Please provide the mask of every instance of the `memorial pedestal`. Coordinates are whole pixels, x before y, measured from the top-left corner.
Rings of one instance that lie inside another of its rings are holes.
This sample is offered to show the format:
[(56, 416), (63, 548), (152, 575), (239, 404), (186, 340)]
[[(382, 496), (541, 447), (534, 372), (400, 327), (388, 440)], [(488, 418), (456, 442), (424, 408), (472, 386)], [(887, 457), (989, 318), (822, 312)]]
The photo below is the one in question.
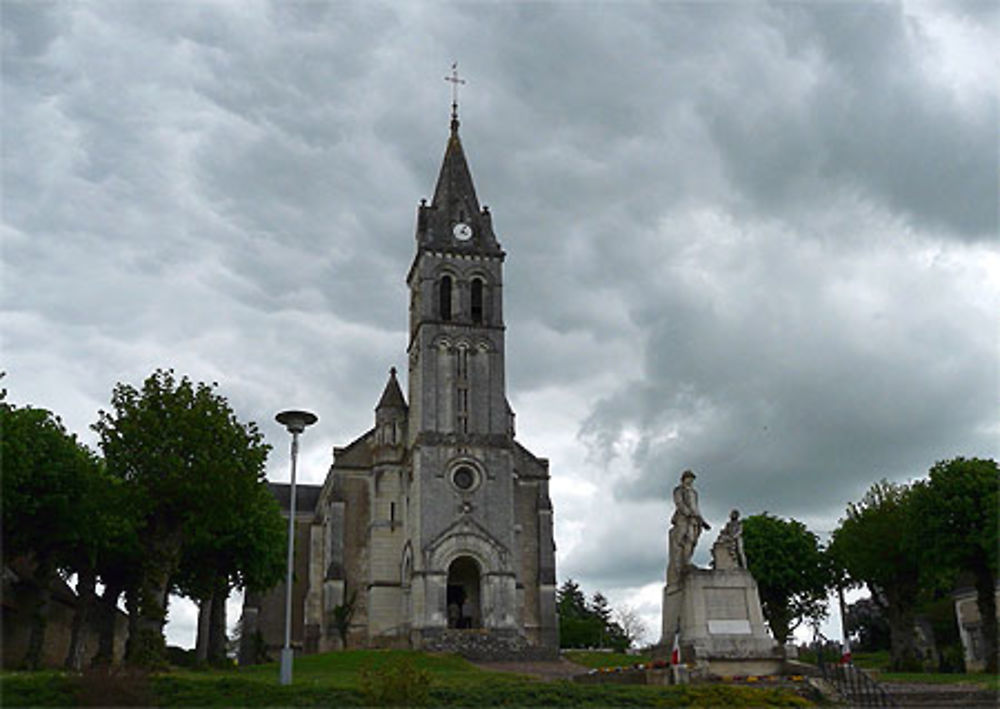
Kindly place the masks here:
[(699, 569), (691, 567), (683, 574), (679, 584), (665, 586), (663, 603), (663, 633), (658, 655), (670, 656), (675, 630), (679, 630), (679, 643), (682, 661), (690, 667), (694, 676), (720, 676), (764, 675), (780, 673), (784, 657), (783, 648), (772, 639), (765, 628), (756, 582), (746, 569)]

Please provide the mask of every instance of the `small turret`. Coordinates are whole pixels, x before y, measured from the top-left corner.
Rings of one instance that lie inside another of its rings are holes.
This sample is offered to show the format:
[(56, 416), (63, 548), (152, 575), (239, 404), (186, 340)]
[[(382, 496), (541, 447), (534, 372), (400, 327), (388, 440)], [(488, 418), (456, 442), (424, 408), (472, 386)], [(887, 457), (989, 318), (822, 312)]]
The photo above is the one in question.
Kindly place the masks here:
[(375, 410), (376, 425), (374, 440), (374, 447), (377, 460), (393, 456), (397, 453), (401, 455), (406, 436), (408, 409), (396, 376), (397, 369), (393, 366), (390, 370), (389, 379)]

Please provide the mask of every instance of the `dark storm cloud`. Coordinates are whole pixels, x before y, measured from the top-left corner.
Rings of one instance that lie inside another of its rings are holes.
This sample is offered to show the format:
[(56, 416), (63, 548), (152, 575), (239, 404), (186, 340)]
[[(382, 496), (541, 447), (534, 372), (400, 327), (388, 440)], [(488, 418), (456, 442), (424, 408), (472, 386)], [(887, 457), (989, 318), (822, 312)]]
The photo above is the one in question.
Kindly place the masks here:
[[(910, 70), (934, 50), (898, 4), (787, 5), (774, 12), (777, 41), (756, 61), (739, 68), (734, 79), (758, 86), (758, 98), (747, 103), (745, 95), (710, 89), (701, 96), (700, 108), (738, 187), (764, 211), (797, 209), (822, 201), (832, 184), (882, 200), (912, 221), (937, 223), (963, 237), (992, 238), (997, 234), (996, 188), (998, 181), (996, 150), (997, 103), (994, 95), (979, 111), (969, 112), (949, 87), (934, 85), (927, 76)], [(775, 80), (790, 64), (808, 75), (791, 85)]]
[[(996, 349), (989, 333), (995, 331), (996, 315), (982, 305), (967, 301), (970, 284), (987, 276), (981, 269), (904, 257), (897, 242), (853, 253), (831, 246), (816, 248), (770, 234), (734, 233), (746, 242), (718, 236), (727, 226), (717, 225), (716, 237), (702, 233), (697, 262), (687, 263), (682, 253), (666, 268), (670, 276), (659, 283), (643, 282), (650, 297), (634, 314), (644, 335), (642, 375), (596, 405), (584, 427), (584, 438), (600, 451), (610, 451), (627, 431), (639, 437), (631, 457), (639, 476), (622, 481), (617, 491), (626, 498), (667, 497), (667, 481), (686, 466), (705, 471), (705, 489), (759, 499), (753, 489), (763, 481), (775, 482), (760, 504), (800, 515), (851, 497), (851, 486), (882, 477), (915, 477), (924, 474), (928, 461), (969, 451), (990, 455), (995, 453)], [(962, 341), (961, 351), (942, 349), (943, 343)], [(746, 504), (737, 498), (719, 505)]]

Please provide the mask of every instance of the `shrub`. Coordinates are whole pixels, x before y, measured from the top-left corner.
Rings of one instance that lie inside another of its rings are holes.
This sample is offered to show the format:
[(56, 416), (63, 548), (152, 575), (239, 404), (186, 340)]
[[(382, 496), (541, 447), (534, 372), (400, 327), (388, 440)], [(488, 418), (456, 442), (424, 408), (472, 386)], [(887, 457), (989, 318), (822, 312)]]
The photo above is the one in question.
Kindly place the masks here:
[(196, 652), (192, 649), (186, 649), (176, 646), (171, 645), (166, 647), (166, 657), (169, 664), (177, 667), (192, 668), (198, 664), (196, 658)]
[(361, 667), (359, 681), (361, 693), (366, 705), (377, 706), (422, 706), (427, 704), (429, 696), (431, 680), (428, 672), (415, 667), (412, 658), (406, 657), (391, 656), (384, 660)]

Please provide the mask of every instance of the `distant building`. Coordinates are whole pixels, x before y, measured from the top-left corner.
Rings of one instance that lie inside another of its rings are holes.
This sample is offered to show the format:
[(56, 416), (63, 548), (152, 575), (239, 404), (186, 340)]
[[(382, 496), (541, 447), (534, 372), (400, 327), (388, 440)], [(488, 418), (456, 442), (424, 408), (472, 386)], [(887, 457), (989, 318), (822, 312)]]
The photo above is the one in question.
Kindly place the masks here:
[[(353, 604), (347, 644), (354, 647), (394, 646), (459, 651), (471, 656), (553, 655), (558, 649), (552, 505), (550, 500), (548, 461), (532, 454), (515, 440), (514, 415), (506, 398), (502, 271), (505, 255), (494, 233), (490, 211), (479, 204), (459, 137), (457, 113), (453, 111), (450, 135), (431, 204), (421, 201), (417, 215), (415, 256), (406, 278), (409, 289), (408, 397), (404, 397), (394, 368), (375, 407), (374, 426), (345, 447), (337, 448), (324, 485), (298, 487), (292, 644), (308, 653), (340, 648), (334, 609)], [(257, 637), (274, 655), (283, 642), (284, 585), (264, 595), (248, 594), (244, 608), (244, 638)], [(287, 514), (288, 485), (271, 485)]]
[[(955, 603), (956, 618), (963, 647), (965, 663), (967, 672), (985, 672), (985, 663), (986, 657), (982, 619), (977, 602), (977, 591), (970, 587), (965, 587), (955, 591), (952, 595)], [(1000, 623), (1000, 583), (996, 591), (996, 601), (997, 615), (993, 622)]]

